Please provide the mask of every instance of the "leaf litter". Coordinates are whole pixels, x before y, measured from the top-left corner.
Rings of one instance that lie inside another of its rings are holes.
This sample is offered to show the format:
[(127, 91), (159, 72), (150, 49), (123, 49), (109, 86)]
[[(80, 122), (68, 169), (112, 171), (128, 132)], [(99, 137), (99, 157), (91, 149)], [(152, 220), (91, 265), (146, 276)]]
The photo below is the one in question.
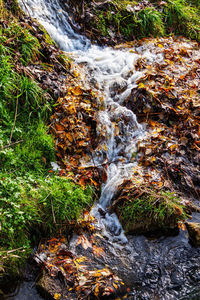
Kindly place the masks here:
[[(125, 291), (125, 286), (122, 280), (107, 267), (103, 259), (105, 254), (104, 249), (98, 246), (98, 240), (93, 233), (93, 228), (89, 223), (94, 222), (94, 219), (86, 212), (84, 217), (79, 222), (76, 229), (79, 231), (79, 235), (74, 235), (73, 240), (74, 240), (73, 245), (68, 245), (67, 239), (63, 236), (53, 238), (41, 244), (35, 256), (35, 259), (44, 265), (46, 271), (51, 278), (63, 278), (65, 287), (63, 292), (53, 293), (52, 296), (55, 299), (64, 299), (72, 297), (76, 294), (76, 299), (94, 299), (92, 298), (100, 299), (105, 296), (110, 297), (116, 294), (119, 294)], [(82, 232), (80, 232), (81, 228), (85, 228)], [(99, 260), (94, 260), (96, 256)], [(87, 222), (87, 230), (85, 226)]]

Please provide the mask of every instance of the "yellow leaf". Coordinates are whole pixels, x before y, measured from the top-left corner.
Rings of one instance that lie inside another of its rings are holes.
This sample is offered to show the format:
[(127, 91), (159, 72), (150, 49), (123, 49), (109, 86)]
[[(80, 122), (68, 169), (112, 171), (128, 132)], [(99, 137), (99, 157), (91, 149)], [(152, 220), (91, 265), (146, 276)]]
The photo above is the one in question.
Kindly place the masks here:
[(118, 287), (114, 282), (113, 285), (115, 288), (116, 289), (118, 289)]
[(176, 144), (174, 144), (172, 145), (168, 148), (172, 151), (176, 149), (178, 145)]
[(77, 259), (76, 260), (77, 263), (81, 263), (81, 262), (85, 261), (86, 257), (83, 256)]
[(71, 114), (72, 114), (76, 113), (76, 109), (73, 105), (69, 105), (67, 108), (68, 112)]
[(79, 76), (79, 72), (78, 74), (77, 70), (74, 70), (74, 73), (73, 73), (75, 77), (78, 77)]
[(106, 145), (104, 143), (103, 148), (105, 151), (108, 151), (108, 149)]
[(61, 294), (55, 293), (54, 295), (54, 299), (59, 300), (61, 298)]
[(91, 183), (95, 184), (94, 185), (94, 186), (98, 186), (97, 182), (95, 181), (91, 178), (90, 179)]
[(183, 110), (184, 110), (184, 107), (177, 106), (178, 109)]
[(73, 91), (73, 94), (77, 96), (82, 95), (83, 92), (81, 88), (79, 87), (81, 86), (75, 86), (77, 87), (73, 88), (72, 93)]
[(73, 142), (73, 138), (71, 134), (72, 133), (66, 133), (66, 136), (68, 140), (72, 143)]
[(97, 283), (97, 284), (94, 291), (95, 296), (98, 297), (99, 293), (99, 283)]
[(138, 84), (138, 88), (144, 88), (145, 84), (144, 86), (144, 82), (143, 84), (142, 82)]
[(161, 48), (165, 47), (161, 44), (158, 44), (159, 49), (160, 48)]

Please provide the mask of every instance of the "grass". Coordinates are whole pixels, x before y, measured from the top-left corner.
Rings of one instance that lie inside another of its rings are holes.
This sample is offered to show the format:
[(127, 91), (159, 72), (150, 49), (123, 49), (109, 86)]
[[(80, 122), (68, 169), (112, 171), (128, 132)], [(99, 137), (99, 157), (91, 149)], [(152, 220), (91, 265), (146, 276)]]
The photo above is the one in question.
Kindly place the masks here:
[[(159, 1), (152, 1), (149, 6), (138, 9), (134, 11), (134, 7), (140, 5), (140, 1), (133, 1), (121, 0), (123, 1), (113, 0), (109, 6), (106, 6), (106, 10), (100, 10), (96, 9), (94, 13), (96, 17), (93, 26), (97, 28), (102, 35), (109, 37), (109, 28), (110, 28), (127, 39), (141, 38), (151, 36), (161, 36), (173, 33), (186, 36), (186, 37), (200, 41), (200, 1), (186, 0), (167, 0), (161, 7)], [(133, 8), (133, 11), (126, 9), (127, 5)]]
[(180, 199), (173, 193), (165, 191), (153, 191), (155, 190), (144, 188), (146, 192), (136, 199), (132, 199), (131, 192), (128, 197), (129, 201), (126, 201), (120, 208), (118, 213), (120, 216), (120, 220), (124, 226), (125, 231), (136, 231), (136, 233), (139, 228), (139, 231), (151, 231), (160, 229), (164, 230), (172, 227), (177, 226), (178, 222), (186, 219), (186, 214), (183, 205), (180, 204)]
[[(92, 203), (92, 189), (89, 187), (85, 190), (77, 186), (67, 179), (54, 175), (45, 177), (29, 173), (23, 176), (17, 175), (13, 173), (1, 173), (0, 178), (0, 194), (1, 238), (1, 247), (7, 250), (11, 250), (17, 248), (21, 248), (29, 250), (34, 238), (38, 242), (40, 238), (57, 232), (63, 228), (66, 230), (66, 227), (70, 221), (75, 220), (80, 216), (80, 213)], [(34, 233), (34, 235), (30, 240), (30, 235)]]
[[(48, 121), (51, 114), (54, 101), (46, 92), (40, 88), (37, 82), (23, 71), (22, 64), (26, 67), (34, 63), (47, 65), (39, 50), (42, 46), (41, 42), (32, 33), (32, 29), (23, 28), (16, 17), (20, 12), (15, 1), (10, 1), (11, 9), (8, 11), (1, 0), (0, 5), (0, 18), (2, 22), (0, 26), (0, 241), (0, 271), (1, 275), (16, 273), (19, 267), (30, 252), (32, 247), (41, 238), (62, 230), (66, 231), (70, 221), (76, 220), (84, 210), (92, 204), (92, 189), (88, 187), (84, 190), (70, 181), (48, 172), (51, 168), (50, 162), (55, 161), (55, 151), (53, 138), (48, 132)], [(52, 46), (51, 40), (45, 32), (43, 36), (45, 43), (49, 42)], [(62, 54), (57, 59), (64, 61)], [(11, 12), (15, 13), (14, 17)]]

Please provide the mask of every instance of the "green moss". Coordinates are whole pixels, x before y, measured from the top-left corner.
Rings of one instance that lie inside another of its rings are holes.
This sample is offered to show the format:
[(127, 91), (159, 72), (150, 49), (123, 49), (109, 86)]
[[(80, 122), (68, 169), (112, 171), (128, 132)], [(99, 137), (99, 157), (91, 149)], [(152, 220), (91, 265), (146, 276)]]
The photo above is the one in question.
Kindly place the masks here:
[(200, 23), (199, 12), (197, 8), (189, 5), (187, 5), (186, 1), (182, 0), (175, 0), (177, 1), (168, 0), (168, 5), (166, 6), (164, 11), (165, 15), (166, 22), (168, 26), (166, 29), (167, 32), (173, 31), (177, 34), (182, 34), (188, 37), (198, 40), (200, 39)]
[[(0, 14), (2, 22), (0, 26), (0, 238), (1, 242), (0, 249), (0, 273), (4, 268), (6, 274), (16, 272), (31, 250), (31, 246), (35, 245), (41, 237), (46, 237), (56, 232), (67, 229), (69, 222), (76, 220), (85, 208), (86, 210), (92, 202), (92, 189), (88, 187), (84, 190), (67, 179), (59, 177), (49, 172), (51, 168), (50, 162), (55, 161), (55, 150), (53, 138), (48, 132), (47, 124), (55, 101), (41, 89), (38, 84), (27, 71), (29, 65), (37, 64), (47, 70), (54, 67), (47, 64), (39, 50), (44, 44), (48, 47), (53, 42), (46, 33), (36, 38), (34, 32), (29, 25), (22, 23), (16, 18), (17, 8), (14, 17), (12, 14), (15, 2), (11, 1), (7, 2), (1, 1)], [(69, 63), (67, 57), (58, 51), (57, 59), (64, 67)]]
[(172, 193), (168, 192), (162, 192), (154, 191), (149, 189), (147, 193), (143, 194), (142, 196), (132, 200), (131, 192), (129, 195), (129, 200), (125, 204), (121, 206), (118, 212), (121, 221), (126, 231), (142, 231), (153, 231), (155, 230), (172, 228), (177, 225), (178, 221), (182, 221), (186, 218), (186, 214), (184, 211), (184, 207), (180, 204), (180, 200), (177, 196)]
[[(20, 264), (30, 251), (30, 247), (34, 240), (38, 242), (41, 237), (45, 236), (65, 230), (70, 221), (75, 220), (79, 217), (83, 210), (89, 207), (92, 203), (92, 189), (89, 187), (84, 190), (68, 180), (64, 178), (55, 176), (50, 177), (46, 176), (37, 177), (29, 172), (25, 175), (20, 177), (14, 174), (0, 173), (0, 224), (1, 228), (0, 235), (1, 242), (0, 255), (0, 264), (5, 264), (7, 259), (9, 259), (8, 267), (12, 265)], [(9, 250), (21, 248), (14, 254), (19, 256), (18, 258), (9, 254)]]
[(108, 32), (108, 28), (107, 26), (105, 17), (103, 12), (97, 13), (99, 12), (95, 12), (99, 15), (98, 16), (97, 29), (100, 31), (103, 36), (105, 36), (109, 34)]
[(44, 25), (43, 27), (40, 23), (39, 26), (39, 27), (43, 33), (44, 36), (43, 37), (45, 42), (50, 45), (55, 45), (55, 42), (54, 41), (50, 36), (44, 27)]
[[(145, 7), (138, 1), (133, 1), (121, 0), (123, 1), (114, 0), (104, 7), (106, 8), (95, 9), (94, 13), (95, 15), (95, 19), (91, 29), (96, 28), (105, 37), (110, 35), (110, 30), (118, 34), (118, 38), (132, 39), (137, 38), (147, 37), (151, 35), (156, 36), (161, 36), (172, 33), (176, 34), (180, 34), (193, 39), (200, 40), (200, 2), (191, 0), (168, 0), (160, 6), (160, 1), (152, 1), (149, 6)], [(127, 9), (127, 5), (129, 5), (129, 9)], [(89, 5), (88, 1), (87, 5)]]

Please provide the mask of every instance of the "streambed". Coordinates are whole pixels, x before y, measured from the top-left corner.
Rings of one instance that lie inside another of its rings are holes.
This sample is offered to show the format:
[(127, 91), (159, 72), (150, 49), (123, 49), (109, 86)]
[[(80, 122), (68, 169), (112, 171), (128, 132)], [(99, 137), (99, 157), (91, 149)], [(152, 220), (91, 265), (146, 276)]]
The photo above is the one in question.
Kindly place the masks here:
[[(131, 93), (132, 88), (137, 87), (137, 81), (144, 76), (143, 71), (137, 71), (135, 67), (137, 61), (144, 59), (151, 65), (155, 62), (162, 62), (163, 56), (159, 53), (154, 53), (154, 49), (149, 49), (145, 44), (131, 49), (118, 50), (107, 47), (99, 47), (91, 44), (85, 37), (74, 31), (68, 21), (69, 17), (67, 12), (63, 11), (58, 1), (41, 1), (28, 0), (21, 3), (24, 10), (40, 21), (57, 43), (64, 51), (70, 52), (76, 63), (84, 65), (88, 72), (89, 82), (104, 95), (105, 110), (98, 113), (98, 132), (104, 132), (101, 147), (95, 151), (93, 156), (96, 165), (108, 163), (107, 172), (107, 181), (103, 184), (101, 196), (99, 202), (92, 212), (98, 221), (97, 227), (102, 229), (106, 241), (101, 241), (102, 245), (106, 250), (106, 264), (122, 278), (131, 291), (127, 297), (131, 299), (199, 299), (200, 295), (200, 249), (190, 246), (186, 232), (181, 231), (178, 236), (170, 237), (163, 237), (151, 240), (143, 236), (126, 237), (116, 215), (106, 212), (107, 207), (112, 203), (113, 196), (122, 182), (130, 177), (133, 169), (138, 165), (132, 155), (136, 150), (136, 143), (146, 137), (145, 125), (139, 124), (133, 111), (124, 106), (124, 102)], [(28, 284), (22, 284), (19, 294), (9, 299), (19, 299), (22, 292), (30, 288)], [(104, 217), (99, 213), (99, 209), (105, 211)], [(34, 291), (31, 299), (37, 299)], [(83, 165), (88, 166), (88, 162), (83, 161)], [(160, 174), (155, 173), (155, 179)], [(196, 221), (200, 220), (197, 214)], [(116, 93), (116, 87), (120, 91)], [(116, 135), (116, 123), (118, 133)]]

